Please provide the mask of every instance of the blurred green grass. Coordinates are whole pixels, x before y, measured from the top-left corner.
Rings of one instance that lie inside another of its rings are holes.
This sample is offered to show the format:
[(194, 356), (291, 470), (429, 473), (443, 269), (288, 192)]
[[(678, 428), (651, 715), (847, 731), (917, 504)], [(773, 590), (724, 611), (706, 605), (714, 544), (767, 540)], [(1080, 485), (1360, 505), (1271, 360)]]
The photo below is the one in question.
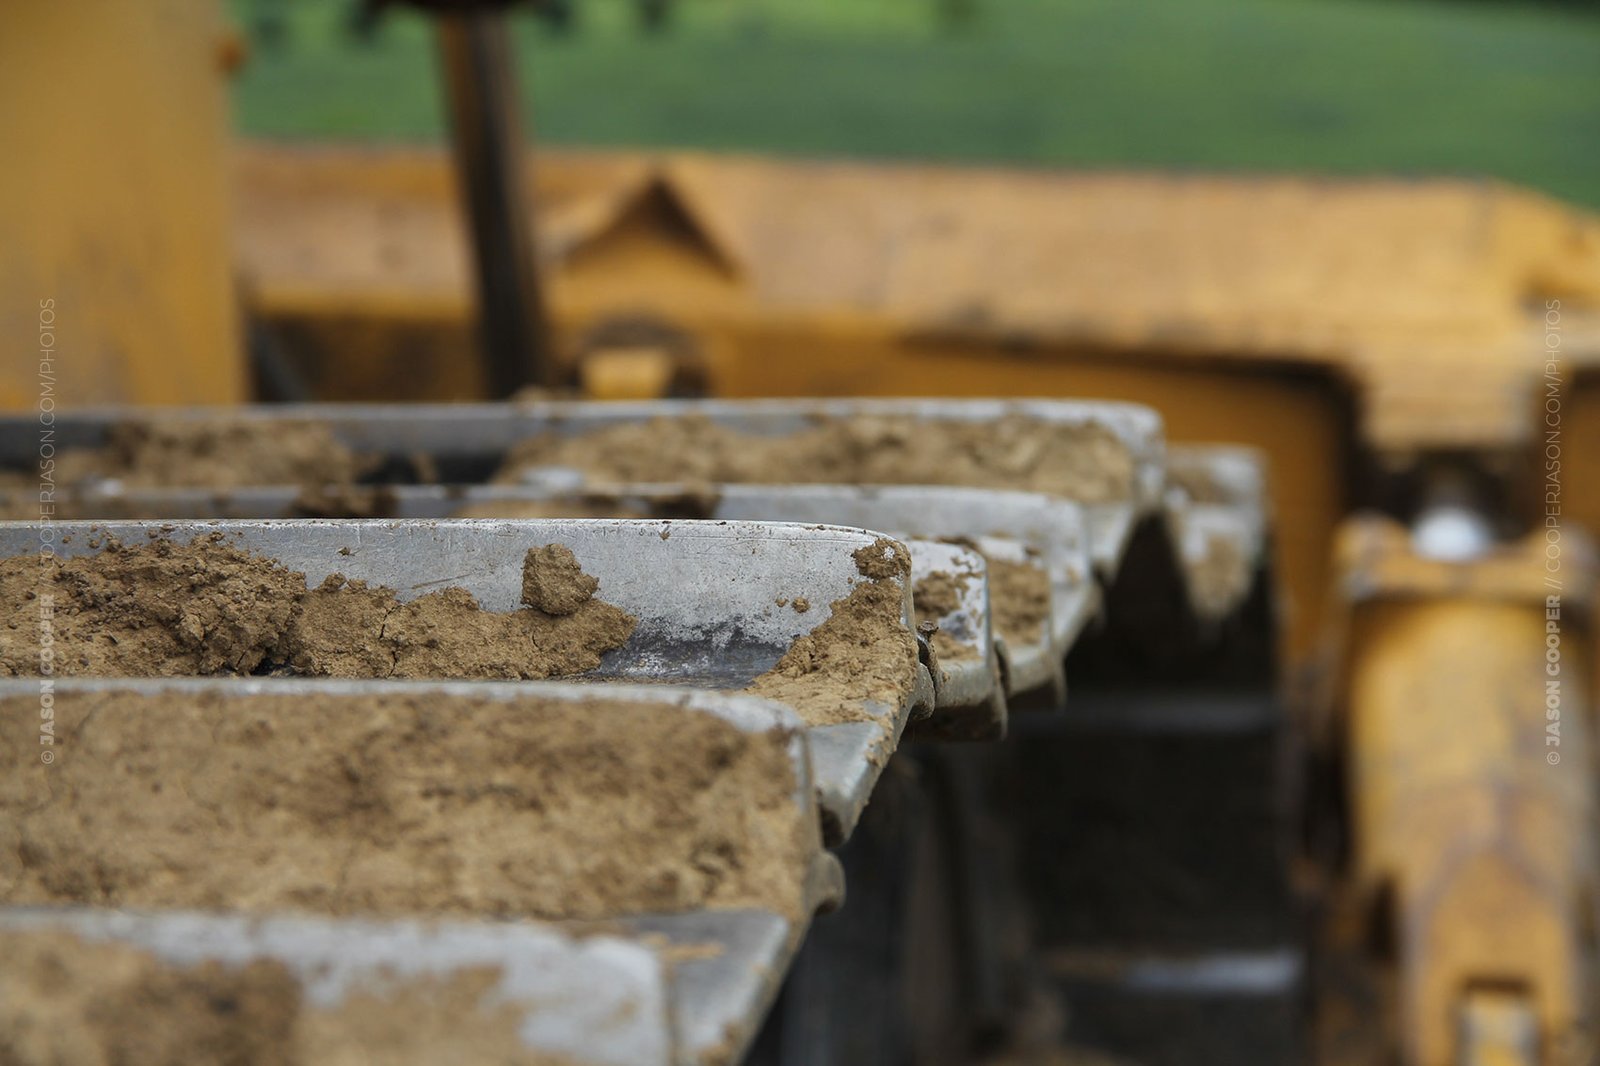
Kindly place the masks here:
[[(1023, 164), (1360, 173), (1493, 175), (1600, 207), (1600, 18), (1537, 4), (1432, 0), (975, 0), (976, 17), (959, 32), (938, 23), (931, 0), (680, 0), (664, 35), (643, 34), (625, 0), (578, 0), (575, 30), (559, 36), (524, 15), (515, 21), (530, 125), (548, 142), (596, 146), (670, 146), (796, 154)], [(438, 137), (442, 117), (431, 39), (423, 17), (403, 11), (387, 15), (375, 39), (364, 44), (349, 33), (346, 0), (231, 0), (246, 29), (265, 9), (282, 9), (288, 32), (277, 48), (258, 43), (236, 86), (237, 121), (246, 133), (275, 137), (413, 140)]]

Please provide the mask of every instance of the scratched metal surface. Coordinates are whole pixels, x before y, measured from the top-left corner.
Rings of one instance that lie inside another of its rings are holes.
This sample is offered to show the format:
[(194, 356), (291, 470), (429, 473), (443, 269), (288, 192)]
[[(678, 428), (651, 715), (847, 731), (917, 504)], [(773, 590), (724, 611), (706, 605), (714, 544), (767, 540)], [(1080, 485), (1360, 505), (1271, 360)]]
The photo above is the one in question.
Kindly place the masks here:
[[(522, 562), (528, 549), (553, 542), (568, 545), (586, 571), (600, 580), (599, 596), (640, 619), (627, 644), (606, 654), (585, 680), (675, 684), (727, 690), (740, 689), (779, 660), (791, 643), (827, 618), (824, 612), (799, 613), (778, 603), (803, 596), (820, 605), (845, 596), (860, 576), (852, 553), (877, 543), (877, 535), (838, 527), (733, 522), (594, 520), (397, 521), (309, 520), (113, 522), (0, 523), (0, 556), (37, 552), (46, 528), (62, 556), (91, 553), (106, 535), (134, 544), (153, 536), (184, 540), (213, 533), (306, 574), (309, 587), (336, 573), (395, 588), (402, 601), (450, 585), (466, 588), (488, 610), (509, 611), (520, 605)], [(895, 747), (915, 707), (933, 708), (933, 686), (924, 666), (914, 664), (899, 705), (863, 700), (865, 721), (813, 727), (815, 778), (829, 832), (842, 839), (855, 824), (885, 760)], [(912, 629), (911, 586), (903, 581), (903, 624)]]
[[(486, 966), (502, 971), (493, 995), (521, 1011), (520, 1031), (529, 1049), (566, 1055), (584, 1064), (692, 1063), (731, 1051), (735, 1059), (754, 1037), (809, 923), (809, 912), (838, 904), (844, 891), (838, 861), (816, 845), (804, 886), (807, 914), (794, 918), (763, 909), (710, 910), (676, 914), (619, 914), (605, 918), (601, 935), (593, 922), (486, 921), (383, 917), (333, 918), (285, 914), (249, 915), (62, 906), (0, 908), (0, 929), (42, 929), (138, 945), (179, 966), (215, 960), (236, 966), (260, 957), (282, 961), (303, 984), (311, 1003), (332, 1006), (355, 992), (381, 997), (394, 977), (449, 975)], [(795, 776), (797, 818), (818, 819), (809, 745), (791, 708), (747, 695), (648, 685), (233, 678), (93, 679), (62, 677), (54, 682), (58, 706), (78, 692), (214, 694), (236, 702), (243, 715), (259, 697), (288, 694), (315, 700), (337, 714), (340, 699), (376, 694), (419, 696), (434, 701), (490, 699), (514, 704), (530, 697), (579, 703), (594, 698), (638, 702), (662, 713), (710, 713), (746, 731), (785, 730)], [(0, 696), (37, 696), (37, 679), (0, 679)], [(686, 958), (665, 958), (672, 947), (692, 947)], [(463, 1032), (480, 1023), (463, 1016)]]
[[(126, 420), (187, 421), (219, 418), (248, 421), (308, 421), (326, 424), (341, 441), (360, 453), (403, 459), (420, 453), (451, 466), (487, 476), (507, 450), (520, 440), (545, 433), (577, 435), (608, 426), (695, 415), (750, 434), (781, 435), (805, 429), (819, 417), (903, 415), (928, 421), (983, 423), (1018, 414), (1069, 430), (1090, 425), (1105, 428), (1125, 443), (1134, 461), (1133, 489), (1128, 499), (1086, 505), (1095, 563), (1105, 572), (1114, 569), (1133, 523), (1158, 507), (1165, 482), (1163, 426), (1159, 414), (1143, 406), (1119, 402), (1030, 399), (855, 398), (851, 399), (674, 400), (599, 403), (578, 401), (442, 405), (344, 404), (275, 405), (213, 409), (193, 407), (88, 409), (59, 416), (53, 428), (57, 448), (99, 445), (109, 427)], [(37, 460), (39, 426), (33, 417), (0, 417), (0, 467), (29, 467)], [(580, 487), (582, 475), (557, 479), (559, 487)]]

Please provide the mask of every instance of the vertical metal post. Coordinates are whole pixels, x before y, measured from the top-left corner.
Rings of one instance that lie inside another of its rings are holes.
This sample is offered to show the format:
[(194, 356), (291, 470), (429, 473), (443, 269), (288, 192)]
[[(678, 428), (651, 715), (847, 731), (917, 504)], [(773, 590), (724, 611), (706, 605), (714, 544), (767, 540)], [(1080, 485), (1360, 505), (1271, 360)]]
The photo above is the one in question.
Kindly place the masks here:
[(438, 16), (438, 42), (447, 93), (457, 174), (467, 213), (475, 265), (485, 376), (490, 392), (501, 398), (528, 384), (550, 384), (552, 380), (547, 320), (523, 173), (524, 142), (520, 122), (512, 45), (504, 12), (495, 8), (445, 12)]

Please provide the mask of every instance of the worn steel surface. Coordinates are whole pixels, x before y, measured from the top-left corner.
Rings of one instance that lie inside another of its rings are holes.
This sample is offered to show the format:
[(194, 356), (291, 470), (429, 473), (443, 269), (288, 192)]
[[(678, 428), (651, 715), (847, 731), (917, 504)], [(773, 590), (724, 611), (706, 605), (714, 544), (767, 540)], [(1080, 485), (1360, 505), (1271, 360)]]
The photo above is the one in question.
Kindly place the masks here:
[[(664, 486), (587, 484), (581, 471), (549, 468), (527, 472), (528, 485), (455, 487), (398, 486), (375, 499), (375, 508), (405, 518), (470, 513), (514, 513), (520, 499), (566, 513), (691, 513), (714, 517), (833, 522), (975, 541), (987, 536), (1011, 536), (1039, 555), (1052, 580), (1052, 619), (1045, 641), (1002, 649), (1010, 695), (1047, 689), (1058, 704), (1063, 690), (1060, 662), (1099, 602), (1089, 571), (1114, 581), (1137, 523), (1152, 513), (1164, 514), (1190, 594), (1190, 607), (1205, 620), (1230, 614), (1248, 592), (1265, 547), (1265, 485), (1259, 457), (1242, 448), (1179, 449), (1167, 470), (1158, 419), (1140, 407), (1096, 403), (902, 400), (812, 401), (549, 403), (411, 408), (326, 406), (241, 409), (236, 417), (320, 421), (358, 452), (395, 457), (418, 453), (486, 474), (515, 442), (544, 432), (575, 435), (606, 426), (694, 415), (753, 434), (780, 435), (803, 428), (820, 415), (910, 414), (917, 419), (979, 422), (1007, 413), (1022, 413), (1068, 430), (1093, 423), (1116, 432), (1136, 461), (1133, 495), (1128, 499), (1079, 504), (1038, 494), (941, 486)], [(295, 495), (256, 489), (139, 491), (122, 494), (112, 483), (91, 487), (77, 505), (96, 513), (229, 515), (294, 514)], [(96, 443), (106, 428), (129, 412), (87, 412), (62, 420), (62, 447)], [(31, 444), (31, 426), (0, 421), (0, 461), (16, 461)], [(942, 703), (973, 707), (960, 684)], [(994, 551), (1022, 559), (1015, 550), (996, 540)], [(188, 410), (170, 413), (177, 419), (203, 416)]]
[[(1085, 425), (1103, 426), (1124, 442), (1134, 462), (1134, 482), (1129, 499), (1084, 503), (1082, 519), (1070, 514), (1063, 504), (1049, 505), (1020, 493), (994, 498), (1000, 529), (984, 528), (969, 511), (945, 509), (939, 497), (884, 485), (874, 493), (826, 492), (787, 494), (781, 504), (802, 520), (847, 508), (851, 515), (833, 521), (883, 527), (880, 516), (907, 515), (893, 526), (936, 537), (982, 535), (1023, 526), (1027, 537), (1060, 563), (1063, 585), (1079, 565), (1080, 524), (1086, 525), (1090, 559), (1103, 574), (1115, 573), (1135, 522), (1160, 507), (1166, 483), (1161, 419), (1147, 408), (1118, 403), (1020, 400), (810, 400), (633, 402), (607, 404), (548, 402), (495, 405), (309, 405), (241, 408), (226, 415), (251, 420), (311, 420), (327, 424), (343, 442), (360, 453), (403, 458), (420, 452), (443, 462), (472, 464), (486, 473), (515, 442), (544, 433), (574, 435), (609, 426), (693, 415), (745, 432), (775, 437), (805, 429), (818, 416), (905, 415), (920, 420), (983, 423), (1014, 413), (1070, 430)], [(132, 417), (160, 420), (212, 419), (223, 412), (190, 409), (82, 411), (61, 419), (55, 429), (58, 448), (97, 445), (109, 426)], [(27, 467), (37, 459), (36, 425), (26, 418), (0, 419), (0, 466)], [(755, 491), (731, 494), (725, 518), (764, 514), (768, 501)], [(563, 471), (530, 472), (543, 489), (576, 491), (585, 487), (581, 474)], [(1087, 603), (1062, 604), (1058, 643), (1070, 642), (1065, 627), (1081, 623)]]
[[(704, 519), (817, 523), (906, 532), (908, 536), (967, 542), (990, 536), (1027, 545), (1051, 575), (1052, 598), (1049, 642), (1057, 654), (1064, 654), (1100, 605), (1083, 505), (1049, 495), (1002, 490), (906, 485), (623, 485), (580, 488), (509, 485), (399, 485), (321, 502), (299, 490), (280, 486), (225, 489), (130, 489), (104, 484), (56, 493), (52, 503), (57, 518), (87, 520), (172, 518), (215, 519), (286, 519), (306, 516), (307, 507), (366, 509), (375, 517), (402, 519), (554, 517), (695, 517)], [(17, 515), (36, 512), (31, 496), (17, 501)], [(1132, 531), (1121, 522), (1113, 535), (1126, 538)], [(1110, 557), (1121, 557), (1120, 544), (1105, 548)]]
[[(721, 689), (741, 689), (777, 661), (796, 638), (810, 632), (824, 617), (777, 606), (799, 595), (823, 605), (847, 595), (860, 574), (851, 553), (876, 543), (875, 535), (842, 528), (729, 522), (636, 522), (597, 519), (529, 521), (277, 521), (56, 523), (52, 528), (60, 555), (91, 554), (98, 537), (110, 535), (134, 543), (154, 535), (181, 539), (220, 532), (236, 544), (306, 573), (310, 587), (334, 573), (394, 588), (402, 600), (452, 585), (467, 589), (487, 611), (514, 611), (519, 605), (523, 559), (530, 548), (558, 542), (569, 546), (587, 572), (600, 580), (600, 597), (639, 618), (628, 644), (609, 653), (586, 679), (684, 684)], [(898, 707), (867, 700), (862, 722), (817, 726), (816, 781), (830, 833), (847, 836), (915, 706), (932, 707), (933, 686), (923, 667), (905, 682), (909, 695)], [(36, 552), (41, 542), (39, 524), (0, 522), (0, 556)], [(905, 581), (903, 618), (912, 629), (911, 588)]]
[(925, 486), (840, 486), (806, 485), (776, 486), (727, 485), (716, 488), (716, 518), (751, 519), (761, 513), (792, 520), (903, 529), (917, 536), (971, 540), (990, 536), (1017, 541), (1035, 550), (1050, 573), (1052, 584), (1052, 641), (1058, 652), (1067, 649), (1098, 605), (1098, 593), (1090, 577), (1090, 538), (1082, 505), (1055, 496), (1006, 490)]
[[(808, 429), (818, 417), (903, 416), (921, 421), (985, 424), (1007, 416), (1025, 417), (1060, 428), (1064, 434), (1090, 425), (1113, 433), (1127, 447), (1134, 468), (1130, 499), (1089, 508), (1129, 504), (1137, 512), (1155, 507), (1164, 484), (1161, 417), (1148, 408), (1126, 403), (1023, 399), (910, 399), (683, 400), (602, 403), (531, 401), (506, 404), (350, 404), (262, 405), (225, 410), (199, 408), (89, 409), (74, 412), (56, 425), (55, 444), (61, 448), (98, 445), (110, 425), (133, 418), (169, 422), (224, 418), (271, 422), (309, 420), (327, 424), (339, 439), (358, 452), (399, 458), (418, 453), (448, 460), (496, 460), (518, 441), (548, 433), (571, 437), (606, 427), (695, 415), (737, 431), (765, 436), (781, 436)], [(37, 420), (14, 416), (0, 420), (0, 465), (26, 467), (37, 461)]]
[[(382, 1005), (408, 980), (444, 981), (489, 969), (499, 975), (484, 1006), (517, 1011), (517, 1030), (531, 1063), (537, 1055), (554, 1055), (589, 1066), (667, 1066), (679, 1060), (671, 1019), (668, 967), (648, 946), (613, 934), (579, 938), (546, 923), (327, 918), (299, 915), (251, 916), (188, 912), (141, 912), (72, 908), (0, 908), (0, 932), (44, 932), (63, 940), (117, 943), (143, 949), (177, 970), (212, 962), (234, 969), (264, 959), (283, 965), (303, 990), (302, 1011), (338, 1017), (337, 1010), (355, 997)], [(488, 1019), (471, 1013), (448, 1019), (462, 1045)]]
[(948, 640), (957, 654), (938, 654), (932, 673), (936, 692), (935, 713), (918, 723), (919, 732), (954, 739), (997, 739), (1005, 734), (1007, 718), (1006, 692), (1001, 665), (1002, 650), (992, 629), (991, 592), (985, 559), (972, 548), (892, 534), (905, 543), (911, 554), (913, 589), (922, 582), (943, 575), (961, 582), (954, 609), (942, 614), (918, 611), (919, 632), (931, 623)]
[[(630, 524), (673, 541), (701, 523), (665, 516), (685, 514), (729, 521), (752, 517), (849, 523), (867, 529), (906, 530), (963, 541), (995, 559), (1034, 560), (1050, 575), (1050, 616), (1036, 645), (1006, 648), (1006, 676), (1013, 692), (1050, 688), (1059, 704), (1062, 662), (1100, 599), (1100, 581), (1118, 581), (1135, 525), (1169, 531), (1155, 569), (1199, 574), (1218, 528), (1252, 565), (1261, 552), (1259, 478), (1250, 484), (1251, 462), (1232, 453), (1192, 459), (1202, 473), (1218, 466), (1225, 491), (1216, 491), (1194, 473), (1180, 484), (1159, 456), (1149, 465), (1141, 458), (1138, 498), (1098, 509), (1096, 528), (1082, 504), (1035, 494), (937, 486), (657, 486), (585, 484), (575, 471), (545, 470), (534, 485), (385, 485), (365, 502), (389, 515), (417, 520), (462, 513), (483, 515), (482, 525), (493, 526), (522, 506), (568, 513), (623, 513), (660, 516)], [(744, 1017), (746, 1000), (764, 1002), (787, 963), (785, 930), (766, 916), (752, 916), (744, 948), (725, 945), (714, 960), (691, 953), (683, 972), (699, 976), (716, 993), (679, 1001), (679, 1027), (703, 1033), (708, 1048), (729, 1032), (730, 1015)], [(877, 722), (862, 722), (807, 731), (829, 838), (843, 837), (877, 777), (884, 742)], [(283, 487), (151, 492), (101, 484), (80, 498), (109, 512), (148, 513), (291, 514), (306, 504), (299, 490)], [(993, 705), (981, 704), (984, 683), (995, 693), (993, 667), (941, 677), (933, 687), (935, 713), (918, 728), (1003, 722)], [(469, 424), (474, 414), (498, 411), (507, 418), (527, 408), (446, 409), (433, 439), (455, 435), (455, 458), (492, 470), (503, 445)], [(899, 535), (912, 551), (913, 581), (941, 568), (984, 566), (964, 547)], [(964, 637), (990, 626), (992, 583), (969, 584), (956, 618), (945, 620), (950, 633)], [(382, 434), (403, 442), (411, 410), (388, 410)], [(807, 424), (803, 410), (764, 422), (780, 431)], [(615, 602), (605, 576), (579, 551), (580, 562), (602, 579), (601, 597)], [(1184, 551), (1181, 529), (1198, 529), (1189, 542), (1209, 549)], [(68, 428), (92, 442), (94, 427), (72, 422)], [(528, 431), (493, 427), (503, 443)], [(1240, 513), (1256, 515), (1256, 525), (1223, 520)], [(369, 447), (376, 431), (371, 421), (359, 429)], [(1187, 618), (1180, 592), (1171, 605), (1174, 613)], [(759, 602), (777, 604), (776, 590), (764, 590)], [(616, 409), (587, 405), (578, 410), (607, 413)], [(1228, 482), (1228, 473), (1240, 474), (1244, 485)]]
[(690, 1060), (715, 1064), (741, 1061), (789, 970), (805, 930), (768, 911), (702, 912), (682, 915), (649, 916), (626, 919), (623, 924), (632, 932), (666, 939), (670, 945), (687, 948), (686, 957), (673, 962), (673, 1014), (681, 1046)]
[[(597, 1065), (735, 1060), (752, 1038), (805, 931), (806, 922), (759, 909), (608, 916), (598, 937), (594, 923), (438, 921), (406, 918), (338, 919), (292, 915), (238, 915), (127, 911), (73, 907), (0, 908), (0, 928), (59, 928), (87, 938), (121, 940), (148, 948), (175, 964), (192, 965), (212, 958), (235, 966), (259, 957), (280, 960), (303, 982), (311, 1003), (328, 1008), (354, 992), (383, 996), (387, 982), (419, 975), (440, 976), (485, 966), (503, 969), (495, 995), (526, 1010), (519, 1028), (529, 1047)], [(664, 713), (708, 713), (747, 731), (789, 730), (797, 812), (803, 824), (817, 824), (809, 745), (795, 712), (782, 704), (749, 696), (667, 686), (536, 682), (434, 682), (269, 678), (61, 679), (53, 683), (57, 701), (78, 691), (220, 695), (246, 715), (257, 697), (287, 694), (316, 700), (337, 715), (341, 699), (375, 695), (411, 695), (442, 702), (459, 699), (587, 701), (600, 698), (644, 703)], [(810, 910), (833, 908), (843, 897), (839, 862), (815, 845), (815, 835), (803, 896)], [(38, 680), (0, 680), (0, 696), (37, 694)], [(684, 959), (668, 958), (672, 947), (684, 949)], [(467, 1033), (477, 1019), (456, 1019)]]

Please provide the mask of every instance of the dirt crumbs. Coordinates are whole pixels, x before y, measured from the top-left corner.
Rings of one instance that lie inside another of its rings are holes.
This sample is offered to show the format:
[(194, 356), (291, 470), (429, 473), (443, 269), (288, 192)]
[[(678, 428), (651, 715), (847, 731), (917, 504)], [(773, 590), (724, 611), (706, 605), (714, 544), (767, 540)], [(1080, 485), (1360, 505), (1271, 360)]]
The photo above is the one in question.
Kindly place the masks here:
[(905, 546), (886, 538), (855, 552), (858, 570), (870, 581), (857, 585), (848, 596), (831, 602), (829, 618), (811, 632), (796, 639), (778, 662), (750, 685), (750, 692), (788, 704), (812, 726), (875, 719), (865, 706), (869, 700), (897, 708), (914, 688), (918, 658), (916, 640), (903, 621), (903, 587), (895, 578), (909, 577), (910, 561)]
[(148, 676), (284, 674), (350, 678), (538, 679), (582, 673), (599, 665), (602, 654), (625, 643), (637, 622), (632, 616), (593, 597), (599, 582), (582, 572), (568, 549), (557, 544), (530, 551), (524, 567), (524, 595), (545, 604), (507, 613), (487, 612), (462, 588), (446, 588), (402, 604), (394, 591), (335, 574), (308, 591), (304, 574), (232, 546), (216, 533), (182, 545), (164, 539), (129, 547), (111, 540), (97, 555), (42, 559), (35, 555), (0, 559), (0, 599), (17, 605), (49, 596), (49, 631), (37, 624), (38, 611), (17, 611), (0, 631), (0, 677), (40, 674), (46, 634), (51, 667), (57, 675)]
[(1033, 563), (995, 558), (992, 554), (987, 559), (989, 575), (992, 623), (999, 635), (1015, 643), (1037, 643), (1046, 637), (1044, 626), (1051, 616), (1051, 580), (1047, 569)]
[(131, 421), (111, 426), (101, 447), (65, 449), (57, 460), (54, 483), (63, 487), (94, 481), (115, 480), (130, 488), (232, 488), (251, 485), (343, 485), (357, 480), (367, 465), (336, 439), (327, 425), (313, 421), (214, 418), (197, 420)]
[[(0, 901), (7, 905), (62, 903), (136, 907), (577, 918), (757, 906), (798, 915), (814, 826), (795, 801), (796, 779), (783, 732), (747, 733), (709, 714), (651, 703), (380, 696), (311, 700), (300, 694), (227, 700), (217, 693), (140, 695), (57, 691), (55, 710), (60, 758), (0, 778)], [(37, 744), (37, 698), (0, 700), (0, 751)]]
[(571, 550), (562, 544), (550, 544), (542, 548), (529, 550), (524, 565), (521, 602), (525, 605), (554, 616), (570, 616), (591, 600), (598, 587), (598, 579), (584, 573)]
[[(915, 614), (919, 622), (931, 622), (938, 625), (939, 620), (960, 609), (962, 596), (970, 584), (971, 575), (967, 573), (954, 574), (944, 571), (937, 571), (920, 578), (913, 587), (913, 598)], [(977, 658), (979, 654), (977, 647), (957, 640), (941, 629), (934, 632), (931, 639), (939, 659), (945, 661)]]
[(781, 436), (756, 435), (721, 426), (700, 415), (610, 426), (574, 437), (546, 434), (520, 442), (509, 454), (496, 480), (515, 483), (530, 468), (557, 466), (579, 469), (595, 481), (677, 483), (754, 482), (965, 485), (1033, 490), (1093, 503), (1126, 498), (1134, 487), (1135, 461), (1126, 444), (1110, 428), (1094, 423), (1065, 427), (1014, 413), (986, 422), (926, 421), (901, 414), (819, 419), (805, 430)]
[(298, 980), (279, 961), (259, 960), (234, 967), (215, 962), (179, 966), (131, 944), (85, 939), (58, 931), (0, 932), (0, 1046), (6, 1062), (32, 1066), (301, 1066), (352, 1066), (377, 1061), (396, 1066), (415, 1066), (442, 1061), (514, 1063), (530, 1066), (567, 1066), (569, 1059), (527, 1051), (518, 1034), (521, 1013), (511, 1004), (492, 1002), (501, 974), (490, 968), (465, 969), (447, 977), (391, 979), (378, 992), (356, 990), (336, 1005), (322, 1008), (307, 1001)]
[(902, 543), (886, 538), (879, 538), (872, 545), (862, 547), (851, 554), (860, 574), (872, 580), (909, 577), (911, 566), (909, 551)]

